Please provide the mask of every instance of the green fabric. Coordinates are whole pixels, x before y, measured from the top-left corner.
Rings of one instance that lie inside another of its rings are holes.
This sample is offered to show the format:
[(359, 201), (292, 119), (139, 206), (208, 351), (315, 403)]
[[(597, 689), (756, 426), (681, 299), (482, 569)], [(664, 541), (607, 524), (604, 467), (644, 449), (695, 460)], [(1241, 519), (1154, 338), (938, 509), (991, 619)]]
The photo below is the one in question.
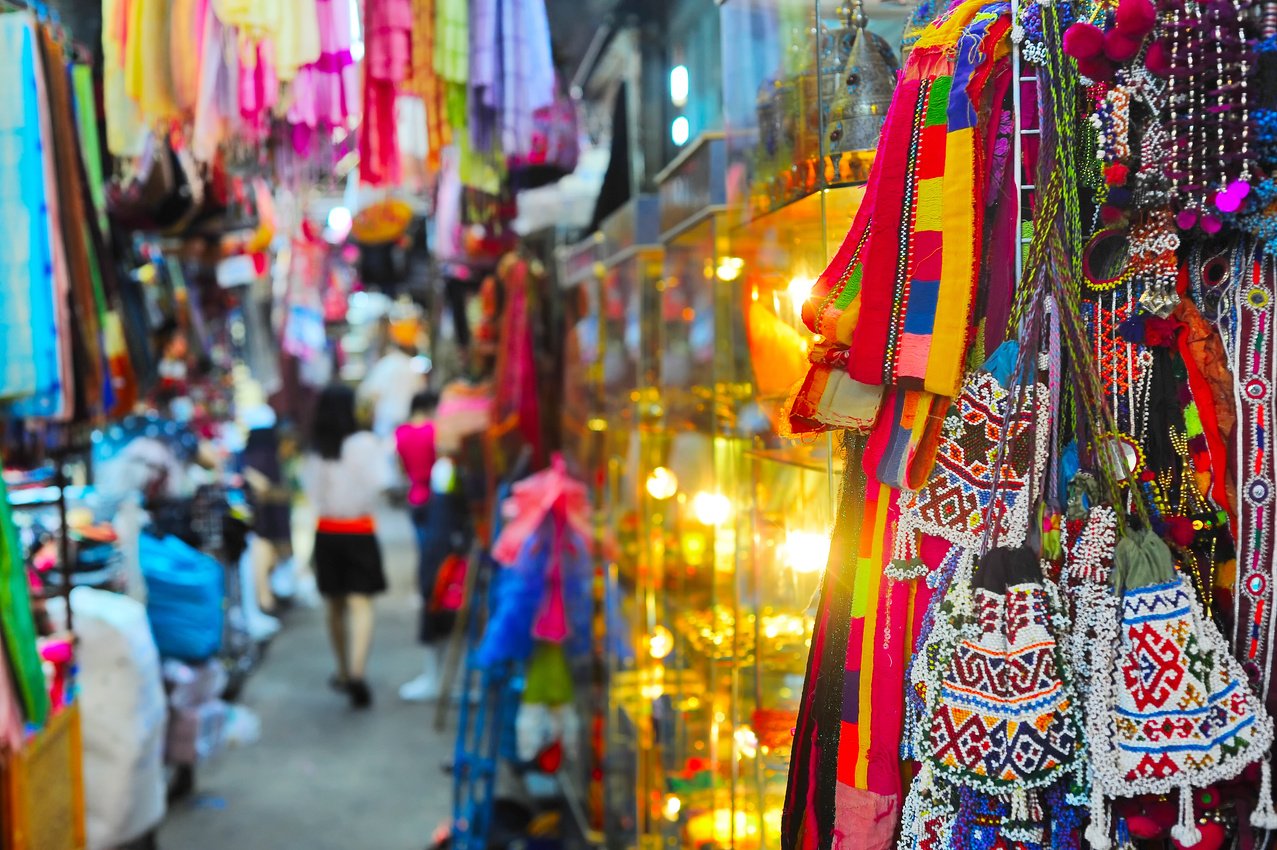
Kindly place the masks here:
[(1175, 568), (1172, 553), (1165, 542), (1150, 530), (1143, 529), (1131, 533), (1119, 540), (1116, 548), (1115, 565), (1112, 575), (1112, 581), (1116, 590), (1120, 594), (1130, 589), (1167, 583), (1175, 578)]
[(564, 705), (573, 700), (573, 687), (571, 674), (562, 648), (559, 644), (539, 643), (534, 650), (528, 666), (525, 679), (526, 683), (523, 699), (524, 703), (548, 705), (552, 707)]
[(32, 614), (28, 579), (9, 505), (7, 489), (0, 478), (0, 626), (10, 667), (14, 674), (25, 717), (30, 724), (42, 729), (47, 721), (50, 710), (50, 701), (36, 644), (36, 630)]
[[(434, 70), (445, 82), (463, 84), (468, 83), (470, 46), (469, 41), (469, 0), (438, 0), (436, 11)], [(461, 125), (453, 124), (454, 129)]]
[(80, 64), (72, 65), (73, 95), (76, 103), (80, 145), (88, 180), (90, 196), (97, 214), (100, 231), (105, 234), (108, 228), (105, 193), (105, 179), (103, 171), (100, 136), (97, 120), (96, 99), (91, 67)]

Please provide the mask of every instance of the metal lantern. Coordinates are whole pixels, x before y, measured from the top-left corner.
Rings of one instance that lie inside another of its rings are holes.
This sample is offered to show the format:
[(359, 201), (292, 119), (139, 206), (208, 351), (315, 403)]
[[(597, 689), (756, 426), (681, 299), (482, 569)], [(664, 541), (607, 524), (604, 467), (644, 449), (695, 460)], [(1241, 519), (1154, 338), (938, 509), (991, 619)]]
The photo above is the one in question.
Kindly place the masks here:
[(861, 0), (856, 1), (849, 14), (849, 26), (853, 39), (839, 82), (840, 88), (830, 106), (827, 120), (829, 153), (834, 154), (875, 149), (895, 88), (899, 66), (893, 51), (883, 38), (867, 30), (868, 20)]

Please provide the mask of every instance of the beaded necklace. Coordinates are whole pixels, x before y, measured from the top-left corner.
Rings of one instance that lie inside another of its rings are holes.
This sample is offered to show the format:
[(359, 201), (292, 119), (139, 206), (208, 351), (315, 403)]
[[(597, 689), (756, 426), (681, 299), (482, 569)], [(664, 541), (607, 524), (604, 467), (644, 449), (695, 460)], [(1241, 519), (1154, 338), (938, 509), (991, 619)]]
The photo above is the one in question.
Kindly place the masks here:
[(1239, 516), (1239, 609), (1235, 620), (1233, 640), (1235, 654), (1260, 674), (1266, 703), (1270, 694), (1273, 645), (1272, 627), (1275, 581), (1273, 520), (1274, 486), (1277, 476), (1272, 449), (1274, 406), (1273, 386), (1275, 378), (1273, 335), (1274, 307), (1274, 276), (1277, 272), (1277, 260), (1265, 254), (1234, 287), (1241, 327), (1236, 354), (1236, 380), (1239, 417), (1239, 452), (1237, 472), (1241, 501)]

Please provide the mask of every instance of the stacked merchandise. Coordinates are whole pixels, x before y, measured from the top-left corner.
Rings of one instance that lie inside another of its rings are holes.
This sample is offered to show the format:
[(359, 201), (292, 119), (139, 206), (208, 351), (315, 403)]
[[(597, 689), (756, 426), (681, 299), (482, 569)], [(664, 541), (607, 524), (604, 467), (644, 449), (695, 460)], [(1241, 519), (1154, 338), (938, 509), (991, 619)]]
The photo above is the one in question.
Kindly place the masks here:
[(794, 433), (844, 429), (846, 467), (793, 750), (783, 834), (785, 847), (1107, 847), (1173, 841), (1177, 847), (1252, 846), (1277, 827), (1270, 768), (1274, 708), (1274, 522), (1272, 309), (1277, 276), (1274, 115), (1277, 6), (1223, 1), (1028, 4), (967, 0), (952, 4), (918, 34), (889, 109), (865, 197), (850, 232), (805, 306), (804, 321), (821, 339), (789, 410)]

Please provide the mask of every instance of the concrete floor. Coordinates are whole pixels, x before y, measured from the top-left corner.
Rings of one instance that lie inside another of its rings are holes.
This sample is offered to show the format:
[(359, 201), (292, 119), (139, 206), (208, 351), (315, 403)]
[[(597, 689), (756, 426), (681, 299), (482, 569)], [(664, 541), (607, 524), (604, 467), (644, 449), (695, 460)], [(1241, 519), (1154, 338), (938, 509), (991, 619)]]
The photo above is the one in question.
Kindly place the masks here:
[(377, 699), (372, 711), (353, 712), (344, 698), (325, 687), (333, 666), (320, 611), (291, 610), (262, 667), (249, 682), (242, 702), (260, 715), (263, 733), (255, 745), (228, 751), (198, 769), (194, 796), (175, 805), (159, 834), (159, 850), (425, 850), (435, 831), (450, 815), (451, 783), (441, 767), (453, 757), (453, 727), (440, 734), (433, 730), (434, 706), (409, 706), (397, 701), (396, 687), (419, 672), (421, 655), (415, 641), (416, 621), (412, 532), (404, 513), (388, 513), (378, 521), (392, 591), (379, 600), (378, 632), (368, 675)]

